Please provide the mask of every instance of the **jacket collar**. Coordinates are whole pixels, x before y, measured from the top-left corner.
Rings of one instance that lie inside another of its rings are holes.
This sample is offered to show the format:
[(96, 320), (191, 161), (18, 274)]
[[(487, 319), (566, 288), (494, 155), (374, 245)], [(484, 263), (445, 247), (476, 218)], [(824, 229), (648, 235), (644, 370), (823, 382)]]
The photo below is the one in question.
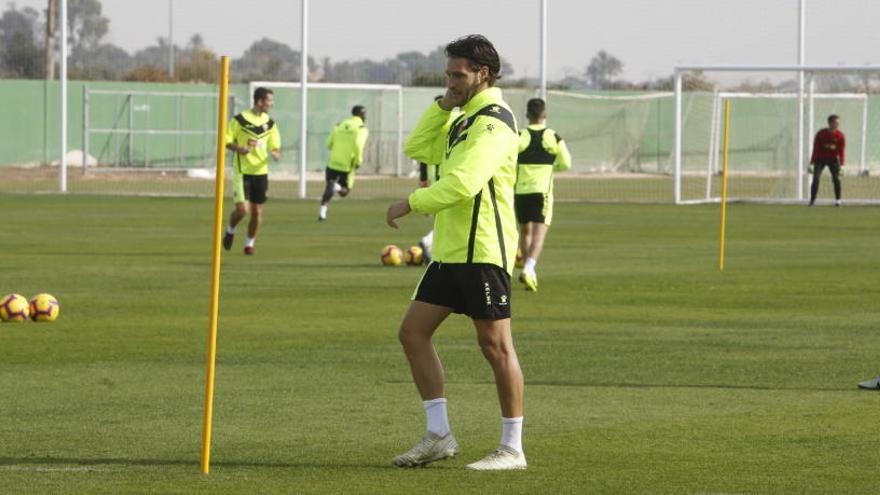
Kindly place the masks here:
[(492, 103), (500, 103), (502, 99), (501, 89), (494, 87), (490, 87), (473, 96), (464, 106), (462, 110), (467, 114), (471, 114)]

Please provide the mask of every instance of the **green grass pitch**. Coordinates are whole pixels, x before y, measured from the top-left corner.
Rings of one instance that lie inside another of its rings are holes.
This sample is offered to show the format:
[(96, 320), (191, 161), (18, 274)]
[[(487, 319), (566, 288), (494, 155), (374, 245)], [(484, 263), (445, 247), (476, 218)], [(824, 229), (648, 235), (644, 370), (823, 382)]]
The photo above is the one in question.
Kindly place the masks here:
[(232, 253), (224, 253), (212, 474), (198, 475), (209, 283), (211, 201), (204, 199), (0, 195), (0, 292), (51, 292), (63, 305), (58, 323), (0, 324), (0, 493), (825, 493), (870, 494), (878, 491), (880, 393), (856, 391), (855, 383), (880, 371), (880, 245), (878, 208), (732, 205), (729, 211), (729, 247), (725, 274), (716, 272), (718, 206), (559, 204), (540, 267), (541, 292), (528, 295), (517, 285), (513, 298), (515, 339), (526, 378), (525, 448), (531, 466), (523, 473), (470, 473), (462, 467), (495, 447), (501, 431), (491, 372), (480, 354), (470, 322), (454, 316), (439, 331), (436, 342), (447, 369), (450, 422), (464, 450), (460, 457), (419, 470), (401, 471), (390, 467), (391, 458), (417, 441), (424, 428), (423, 412), (395, 335), (421, 269), (380, 267), (378, 253), (384, 244), (413, 245), (429, 226), (427, 217), (408, 217), (399, 232), (384, 227), (385, 201), (334, 201), (329, 222), (318, 225), (316, 202), (271, 201), (253, 259), (242, 256), (242, 230)]

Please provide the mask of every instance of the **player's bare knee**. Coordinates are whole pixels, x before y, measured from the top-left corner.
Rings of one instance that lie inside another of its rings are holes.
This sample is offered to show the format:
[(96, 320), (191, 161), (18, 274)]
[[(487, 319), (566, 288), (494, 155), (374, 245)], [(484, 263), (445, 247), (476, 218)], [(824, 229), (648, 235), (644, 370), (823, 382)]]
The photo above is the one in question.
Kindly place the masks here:
[(398, 332), (398, 339), (405, 350), (413, 348), (425, 343), (426, 339), (416, 331), (402, 324)]
[(249, 211), (248, 204), (246, 203), (238, 203), (236, 206), (236, 213), (240, 216), (242, 216), (246, 215)]
[(485, 358), (492, 363), (494, 363), (506, 361), (512, 351), (503, 339), (493, 336), (481, 336), (479, 340), (479, 344), (482, 352)]

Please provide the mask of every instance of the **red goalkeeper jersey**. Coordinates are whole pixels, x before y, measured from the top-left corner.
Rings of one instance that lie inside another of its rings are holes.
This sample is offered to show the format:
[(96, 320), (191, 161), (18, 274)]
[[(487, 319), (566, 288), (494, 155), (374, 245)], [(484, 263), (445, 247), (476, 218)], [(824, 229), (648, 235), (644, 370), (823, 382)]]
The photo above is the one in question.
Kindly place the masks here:
[(813, 164), (820, 160), (838, 160), (840, 165), (843, 166), (845, 159), (845, 148), (846, 140), (844, 134), (839, 130), (832, 130), (825, 128), (817, 132), (814, 140), (813, 151), (810, 163)]

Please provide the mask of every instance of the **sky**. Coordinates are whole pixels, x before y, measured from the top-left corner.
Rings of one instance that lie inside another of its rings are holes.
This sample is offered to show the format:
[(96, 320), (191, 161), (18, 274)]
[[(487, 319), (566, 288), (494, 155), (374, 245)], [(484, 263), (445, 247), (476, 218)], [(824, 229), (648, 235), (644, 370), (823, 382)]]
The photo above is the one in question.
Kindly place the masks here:
[[(624, 62), (623, 78), (636, 82), (669, 75), (677, 64), (795, 64), (797, 60), (798, 0), (548, 0), (548, 73), (551, 80), (570, 74), (582, 74), (593, 55), (602, 48)], [(428, 51), (463, 34), (478, 33), (486, 35), (515, 69), (514, 77), (539, 75), (540, 0), (310, 0), (309, 53), (317, 59), (384, 59), (408, 50)], [(229, 0), (102, 0), (105, 15), (110, 19), (110, 32), (106, 40), (133, 52), (168, 34), (169, 2), (173, 2), (174, 43), (183, 44), (195, 33), (201, 33), (209, 47), (222, 54), (239, 57), (252, 42), (264, 36), (300, 49), (300, 0), (233, 1)], [(880, 64), (880, 0), (807, 0), (806, 63), (815, 65)], [(43, 9), (47, 0), (17, 0), (16, 5)]]

